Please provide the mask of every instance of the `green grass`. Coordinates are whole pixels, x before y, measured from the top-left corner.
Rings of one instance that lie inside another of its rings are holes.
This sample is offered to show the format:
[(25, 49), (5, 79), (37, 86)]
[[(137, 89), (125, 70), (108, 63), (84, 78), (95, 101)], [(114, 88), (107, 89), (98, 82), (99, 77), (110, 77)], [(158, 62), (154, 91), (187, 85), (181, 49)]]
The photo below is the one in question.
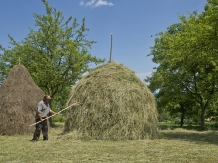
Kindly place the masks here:
[(160, 135), (158, 139), (152, 140), (105, 141), (96, 140), (88, 141), (76, 140), (76, 133), (70, 133), (63, 135), (61, 134), (63, 126), (63, 123), (55, 123), (56, 127), (49, 129), (49, 141), (42, 141), (42, 135), (39, 141), (34, 143), (30, 141), (32, 138), (32, 134), (28, 135), (4, 136), (0, 136), (0, 163), (12, 162), (21, 163), (55, 162), (60, 163), (60, 162), (79, 163), (83, 162), (94, 163), (99, 162), (128, 163), (132, 162), (139, 163), (170, 163), (174, 162), (178, 163), (205, 163), (218, 162), (217, 152), (218, 154), (218, 131), (200, 131), (193, 129), (189, 129), (176, 127), (160, 128)]

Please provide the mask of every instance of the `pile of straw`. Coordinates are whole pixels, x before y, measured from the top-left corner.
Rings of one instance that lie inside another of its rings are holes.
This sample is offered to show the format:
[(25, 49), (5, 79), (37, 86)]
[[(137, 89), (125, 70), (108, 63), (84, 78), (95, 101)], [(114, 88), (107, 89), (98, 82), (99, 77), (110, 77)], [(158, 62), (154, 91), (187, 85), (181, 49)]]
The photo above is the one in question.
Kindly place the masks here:
[(153, 95), (147, 87), (135, 74), (135, 73), (128, 68), (118, 63), (110, 62), (94, 69), (87, 75), (82, 78), (73, 88), (67, 104), (69, 106), (75, 102), (79, 102), (83, 104), (80, 106), (74, 107), (68, 110), (67, 118), (65, 123), (64, 132), (77, 132), (81, 139), (104, 139), (109, 140), (138, 139), (147, 139), (154, 138), (157, 134), (157, 116), (156, 101)]
[(8, 77), (3, 83), (0, 88), (0, 134), (13, 135), (17, 134), (32, 133), (36, 128), (28, 126), (35, 122), (35, 114), (37, 103), (44, 97), (44, 93), (34, 82), (28, 71), (23, 65), (17, 65), (12, 68)]

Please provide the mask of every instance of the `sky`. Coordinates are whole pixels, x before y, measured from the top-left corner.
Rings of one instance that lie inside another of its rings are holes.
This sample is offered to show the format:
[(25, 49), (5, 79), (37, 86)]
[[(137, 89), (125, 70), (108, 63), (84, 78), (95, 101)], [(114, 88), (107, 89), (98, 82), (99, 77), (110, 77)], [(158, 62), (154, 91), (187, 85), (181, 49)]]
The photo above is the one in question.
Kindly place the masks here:
[[(90, 29), (86, 39), (97, 41), (89, 51), (92, 55), (101, 58), (105, 58), (108, 62), (110, 57), (111, 37), (112, 34), (112, 61), (122, 64), (135, 72), (138, 77), (143, 81), (146, 77), (151, 75), (157, 65), (152, 62), (152, 56), (146, 56), (151, 52), (151, 48), (154, 44), (155, 34), (166, 31), (167, 27), (175, 23), (179, 23), (179, 15), (187, 15), (197, 10), (198, 14), (204, 10), (204, 6), (207, 0), (48, 0), (50, 6), (51, 6), (62, 12), (66, 19), (70, 17), (76, 18), (78, 23), (81, 24), (84, 17), (86, 20), (86, 27)], [(4, 48), (10, 47), (8, 35), (9, 34), (18, 42), (22, 41), (30, 31), (30, 29), (37, 29), (33, 15), (33, 13), (40, 14), (45, 14), (45, 8), (41, 0), (1, 0), (0, 11), (0, 43)], [(96, 65), (91, 65), (92, 69)]]

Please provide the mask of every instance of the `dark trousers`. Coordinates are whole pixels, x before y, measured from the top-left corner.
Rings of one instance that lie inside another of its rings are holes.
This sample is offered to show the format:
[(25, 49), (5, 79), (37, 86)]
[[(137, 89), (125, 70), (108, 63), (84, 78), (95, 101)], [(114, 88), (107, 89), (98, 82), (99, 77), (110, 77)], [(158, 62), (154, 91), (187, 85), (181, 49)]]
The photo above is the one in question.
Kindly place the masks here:
[[(45, 120), (41, 122), (37, 124), (36, 123), (36, 128), (33, 136), (33, 140), (38, 140), (40, 136), (41, 130), (43, 135), (43, 140), (48, 140), (48, 127), (47, 120)], [(36, 119), (36, 122), (41, 121), (38, 119)]]

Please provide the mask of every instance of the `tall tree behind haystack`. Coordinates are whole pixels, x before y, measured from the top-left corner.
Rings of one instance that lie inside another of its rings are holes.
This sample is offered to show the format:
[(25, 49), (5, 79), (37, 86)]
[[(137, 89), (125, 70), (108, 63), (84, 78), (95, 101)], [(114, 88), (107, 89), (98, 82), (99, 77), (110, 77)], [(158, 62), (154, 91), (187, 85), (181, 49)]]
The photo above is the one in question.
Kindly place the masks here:
[[(13, 39), (13, 37), (9, 36), (12, 49), (3, 48), (0, 44), (0, 48), (3, 52), (0, 62), (0, 67), (3, 70), (7, 70), (7, 66), (11, 67), (17, 63), (17, 58), (21, 56), (22, 63), (28, 70), (37, 85), (47, 94), (51, 91), (52, 95), (52, 105), (54, 109), (58, 108), (63, 109), (67, 99), (62, 96), (68, 96), (70, 87), (75, 84), (89, 68), (89, 63), (101, 63), (103, 60), (90, 55), (89, 50), (96, 41), (90, 41), (86, 39), (89, 30), (86, 26), (84, 17), (80, 25), (75, 17), (69, 16), (66, 20), (63, 13), (55, 8), (50, 6), (47, 0), (41, 0), (45, 8), (45, 14), (40, 14), (34, 13), (33, 16), (35, 20), (35, 26), (37, 26), (37, 30), (31, 29), (29, 33), (22, 42), (18, 42)], [(3, 75), (8, 72), (3, 71)], [(0, 81), (1, 79), (1, 72), (0, 74)]]
[(44, 93), (34, 82), (27, 69), (22, 65), (15, 65), (11, 70), (8, 77), (3, 83), (0, 88), (0, 134), (13, 135), (18, 134), (31, 133), (34, 131), (34, 127), (30, 127), (29, 125), (35, 122), (35, 112), (37, 104), (43, 97)]

